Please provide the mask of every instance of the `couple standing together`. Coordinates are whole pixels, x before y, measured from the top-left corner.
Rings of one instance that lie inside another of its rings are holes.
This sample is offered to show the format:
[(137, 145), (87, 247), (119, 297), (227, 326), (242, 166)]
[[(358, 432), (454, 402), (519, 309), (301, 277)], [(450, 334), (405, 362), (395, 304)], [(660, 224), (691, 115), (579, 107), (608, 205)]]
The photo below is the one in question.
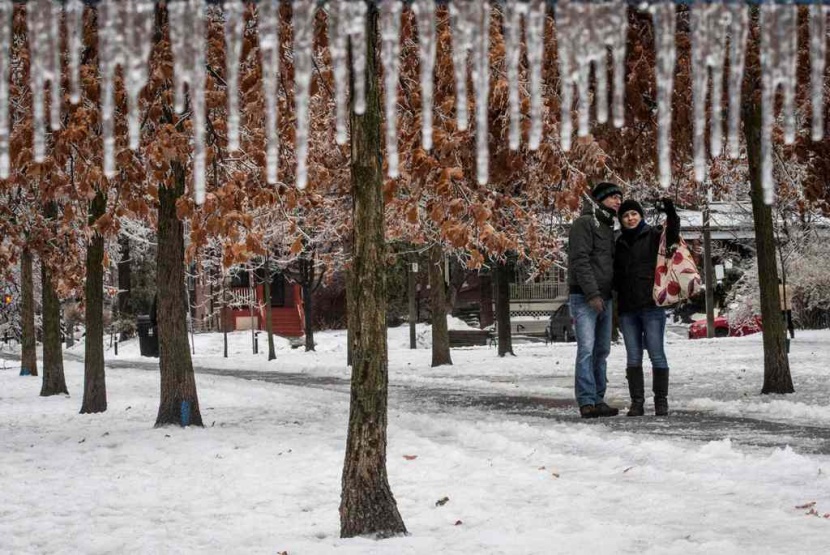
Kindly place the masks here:
[[(643, 352), (648, 352), (652, 367), (655, 414), (662, 417), (668, 414), (668, 395), (669, 368), (664, 349), (664, 339), (666, 320), (665, 309), (656, 305), (653, 298), (654, 277), (662, 230), (661, 226), (653, 227), (645, 223), (643, 206), (635, 200), (623, 200), (622, 190), (615, 184), (603, 182), (593, 187), (590, 197), (585, 200), (581, 216), (574, 221), (569, 234), (568, 265), (569, 304), (577, 341), (577, 353), (575, 373), (575, 391), (581, 418), (616, 416), (620, 410), (605, 403), (607, 358), (609, 354), (612, 333), (613, 291), (617, 293), (619, 324), (624, 340), (627, 356), (626, 374), (631, 400), (628, 416), (643, 416), (645, 403), (643, 364)], [(679, 218), (671, 201), (665, 198), (662, 202), (666, 217), (666, 245), (675, 244), (679, 237)], [(620, 220), (621, 230), (615, 239), (614, 217)]]

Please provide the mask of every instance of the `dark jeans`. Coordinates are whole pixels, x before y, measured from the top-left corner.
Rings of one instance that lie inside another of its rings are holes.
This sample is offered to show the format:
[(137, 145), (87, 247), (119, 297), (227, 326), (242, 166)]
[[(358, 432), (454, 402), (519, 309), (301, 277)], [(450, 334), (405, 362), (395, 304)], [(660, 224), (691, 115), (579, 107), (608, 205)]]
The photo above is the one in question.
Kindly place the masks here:
[(575, 395), (579, 406), (600, 404), (603, 400), (606, 390), (606, 360), (610, 352), (612, 324), (612, 300), (605, 300), (605, 311), (599, 314), (587, 304), (584, 294), (571, 294), (569, 298), (570, 312), (574, 320), (574, 326), (577, 342), (577, 354), (575, 368)]
[(644, 349), (648, 352), (653, 369), (664, 369), (668, 368), (664, 347), (664, 342), (666, 322), (666, 314), (665, 309), (657, 307), (619, 314), (619, 325), (623, 336), (626, 349), (628, 367), (642, 367)]

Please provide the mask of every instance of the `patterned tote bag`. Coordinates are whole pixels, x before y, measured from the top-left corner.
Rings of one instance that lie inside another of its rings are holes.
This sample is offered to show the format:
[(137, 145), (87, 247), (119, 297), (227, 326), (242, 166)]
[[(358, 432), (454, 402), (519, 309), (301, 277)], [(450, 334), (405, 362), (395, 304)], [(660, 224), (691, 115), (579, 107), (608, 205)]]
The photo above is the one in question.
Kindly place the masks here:
[(653, 292), (653, 297), (657, 306), (664, 307), (671, 306), (696, 295), (703, 290), (701, 277), (687, 244), (681, 237), (676, 245), (666, 248), (666, 232), (664, 228), (661, 236), (655, 273)]

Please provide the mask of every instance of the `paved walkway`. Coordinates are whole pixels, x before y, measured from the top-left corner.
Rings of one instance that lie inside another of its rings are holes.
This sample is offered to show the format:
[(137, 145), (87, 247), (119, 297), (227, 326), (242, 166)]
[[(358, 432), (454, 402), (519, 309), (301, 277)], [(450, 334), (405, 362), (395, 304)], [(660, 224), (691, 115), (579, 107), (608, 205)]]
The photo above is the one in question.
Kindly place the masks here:
[[(507, 395), (460, 389), (451, 389), (413, 384), (391, 384), (389, 407), (399, 407), (411, 412), (426, 414), (450, 410), (482, 411), (490, 414), (501, 413), (511, 420), (549, 420), (605, 427), (630, 433), (707, 442), (730, 438), (735, 444), (751, 447), (783, 447), (788, 445), (798, 453), (830, 455), (830, 427), (778, 422), (721, 415), (706, 412), (673, 410), (668, 418), (656, 418), (652, 416), (629, 418), (622, 416), (592, 420), (580, 420), (573, 399), (520, 395)], [(345, 395), (349, 394), (349, 380), (338, 377), (324, 377), (281, 371), (238, 371), (195, 366), (195, 372), (200, 373), (303, 387), (326, 389)], [(138, 368), (150, 371), (158, 371), (158, 362), (107, 360), (107, 368)], [(0, 352), (0, 358), (18, 360), (14, 355)], [(72, 360), (79, 360), (76, 356), (68, 355)]]

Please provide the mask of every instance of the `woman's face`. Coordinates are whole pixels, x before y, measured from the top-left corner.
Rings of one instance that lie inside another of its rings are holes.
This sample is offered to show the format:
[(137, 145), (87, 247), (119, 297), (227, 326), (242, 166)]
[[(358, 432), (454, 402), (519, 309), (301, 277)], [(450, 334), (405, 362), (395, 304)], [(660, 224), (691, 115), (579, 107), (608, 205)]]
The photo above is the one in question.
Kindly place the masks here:
[(637, 227), (642, 219), (638, 211), (634, 210), (629, 210), (622, 214), (620, 221), (623, 228), (628, 229), (633, 229)]

